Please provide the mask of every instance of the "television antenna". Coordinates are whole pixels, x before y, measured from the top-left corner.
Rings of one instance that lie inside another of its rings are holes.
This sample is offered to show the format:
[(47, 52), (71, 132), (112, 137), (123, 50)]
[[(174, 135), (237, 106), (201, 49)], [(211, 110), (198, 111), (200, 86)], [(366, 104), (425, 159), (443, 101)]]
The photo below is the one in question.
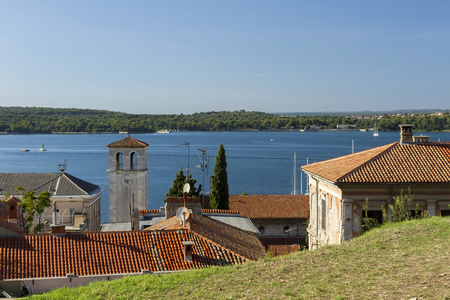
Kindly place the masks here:
[(190, 185), (189, 183), (185, 183), (183, 187), (183, 193), (184, 203), (184, 207), (186, 207), (186, 202), (187, 194), (189, 193), (190, 189)]
[(186, 220), (188, 220), (190, 216), (190, 214), (189, 210), (185, 207), (181, 207), (177, 209), (176, 216), (178, 220), (180, 220), (181, 223), (184, 228), (186, 224)]
[(62, 172), (63, 173), (66, 169), (67, 171), (67, 158), (66, 160), (65, 158), (64, 163), (60, 164), (58, 164), (58, 170)]

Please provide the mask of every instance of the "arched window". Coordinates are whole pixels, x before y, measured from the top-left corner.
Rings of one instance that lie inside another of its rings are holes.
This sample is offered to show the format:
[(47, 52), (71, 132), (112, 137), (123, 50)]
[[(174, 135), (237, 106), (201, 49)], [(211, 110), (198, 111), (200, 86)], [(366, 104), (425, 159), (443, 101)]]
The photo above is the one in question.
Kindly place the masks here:
[(116, 170), (122, 170), (123, 168), (123, 153), (119, 152), (117, 153), (116, 154)]
[(130, 169), (132, 170), (136, 169), (137, 158), (137, 154), (134, 152), (133, 151), (130, 155)]

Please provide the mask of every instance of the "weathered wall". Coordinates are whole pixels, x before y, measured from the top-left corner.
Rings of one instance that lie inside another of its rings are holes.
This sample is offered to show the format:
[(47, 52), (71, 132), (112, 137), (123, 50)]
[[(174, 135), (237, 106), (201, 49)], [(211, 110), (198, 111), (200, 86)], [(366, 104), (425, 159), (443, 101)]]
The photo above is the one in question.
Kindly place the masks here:
[[(306, 238), (306, 220), (300, 219), (251, 219), (256, 228), (261, 232), (260, 237), (293, 237)], [(264, 230), (261, 229), (264, 228)]]
[(57, 288), (66, 287), (70, 288), (74, 287), (87, 285), (94, 281), (119, 279), (125, 276), (133, 276), (145, 274), (151, 274), (156, 275), (166, 273), (172, 273), (170, 272), (150, 272), (143, 270), (143, 272), (138, 273), (134, 273), (102, 275), (79, 276), (69, 277), (36, 278), (34, 279), (20, 279), (0, 280), (0, 288), (7, 292), (16, 294), (17, 295), (21, 295), (22, 289), (26, 288), (30, 294), (34, 294), (46, 292)]
[[(145, 210), (147, 206), (147, 153), (146, 148), (136, 148), (125, 147), (121, 148), (109, 148), (109, 155), (109, 222), (125, 222), (130, 220), (130, 206), (134, 201), (134, 208), (141, 210)], [(118, 167), (117, 158), (118, 153), (122, 153), (122, 165)], [(134, 164), (130, 163), (134, 160)]]

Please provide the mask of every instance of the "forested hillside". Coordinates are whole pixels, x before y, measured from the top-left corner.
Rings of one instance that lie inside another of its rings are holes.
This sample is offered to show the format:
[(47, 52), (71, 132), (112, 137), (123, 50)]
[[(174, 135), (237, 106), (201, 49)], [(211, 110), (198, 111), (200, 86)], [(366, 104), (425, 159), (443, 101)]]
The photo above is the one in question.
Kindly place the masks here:
[(414, 124), (414, 131), (437, 131), (450, 130), (450, 117), (448, 112), (441, 116), (434, 115), (420, 116), (397, 115), (393, 116), (370, 116), (366, 118), (351, 116), (298, 116), (273, 114), (251, 111), (234, 111), (206, 112), (187, 115), (182, 114), (174, 115), (132, 114), (102, 110), (63, 108), (21, 107), (0, 107), (0, 132), (13, 133), (42, 133), (65, 132), (85, 132), (94, 133), (128, 131), (134, 133), (150, 133), (161, 130), (213, 131), (225, 130), (229, 131), (246, 129), (257, 130), (308, 129), (313, 125), (322, 128), (334, 129), (341, 124), (356, 125), (356, 129), (368, 129), (373, 127), (376, 121), (378, 128), (382, 131), (398, 131), (398, 124)]

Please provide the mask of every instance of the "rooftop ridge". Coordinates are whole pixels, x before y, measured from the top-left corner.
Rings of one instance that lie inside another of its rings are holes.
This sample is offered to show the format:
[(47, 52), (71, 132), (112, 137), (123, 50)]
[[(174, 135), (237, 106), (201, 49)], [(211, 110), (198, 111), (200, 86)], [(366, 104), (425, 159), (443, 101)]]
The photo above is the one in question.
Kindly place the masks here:
[(129, 136), (121, 140), (114, 142), (111, 143), (107, 145), (108, 148), (121, 147), (133, 147), (144, 148), (148, 146), (149, 146), (149, 144), (136, 139)]
[(44, 182), (40, 185), (31, 189), (31, 190), (35, 191), (44, 186), (55, 180), (56, 180), (61, 177), (62, 174), (60, 173), (47, 173), (50, 174), (55, 174), (55, 177), (54, 177), (50, 179), (45, 182)]
[[(355, 168), (346, 174), (337, 179), (336, 182), (340, 182), (341, 181), (346, 177), (350, 176), (362, 168), (366, 166), (380, 157), (384, 155), (386, 155), (387, 152), (392, 151), (392, 150), (396, 145), (400, 145), (400, 143), (398, 142), (393, 142), (395, 143), (388, 144), (384, 146), (380, 146), (380, 147), (384, 147), (388, 145), (391, 145), (383, 151), (379, 153), (373, 157), (368, 159), (367, 161), (360, 165), (355, 167)], [(363, 152), (363, 151), (359, 152), (354, 154), (357, 154)], [(368, 149), (371, 150), (373, 149)]]
[(74, 186), (85, 194), (88, 195), (89, 193), (83, 189), (77, 184), (68, 176), (67, 175), (69, 174), (63, 173), (62, 172), (61, 177), (62, 177), (66, 178), (69, 182), (73, 184)]
[(301, 169), (307, 172), (313, 173), (325, 179), (330, 181), (335, 182), (339, 179), (342, 181), (348, 174), (355, 170), (363, 164), (368, 162), (375, 156), (377, 156), (381, 153), (399, 143), (400, 142), (395, 142), (389, 144), (365, 150), (355, 153), (350, 154), (314, 163), (302, 166)]
[(232, 210), (216, 209), (202, 209), (201, 212), (204, 213), (211, 213), (228, 214), (239, 214), (239, 211), (237, 210)]
[(160, 210), (158, 209), (146, 209), (144, 210), (139, 210), (139, 212), (141, 215), (145, 214), (156, 213), (160, 213)]
[(193, 230), (190, 230), (191, 233), (200, 237), (219, 247), (223, 248), (237, 256), (238, 256), (247, 261), (251, 261), (251, 259), (244, 256), (232, 250), (225, 246), (221, 245), (213, 240)]

